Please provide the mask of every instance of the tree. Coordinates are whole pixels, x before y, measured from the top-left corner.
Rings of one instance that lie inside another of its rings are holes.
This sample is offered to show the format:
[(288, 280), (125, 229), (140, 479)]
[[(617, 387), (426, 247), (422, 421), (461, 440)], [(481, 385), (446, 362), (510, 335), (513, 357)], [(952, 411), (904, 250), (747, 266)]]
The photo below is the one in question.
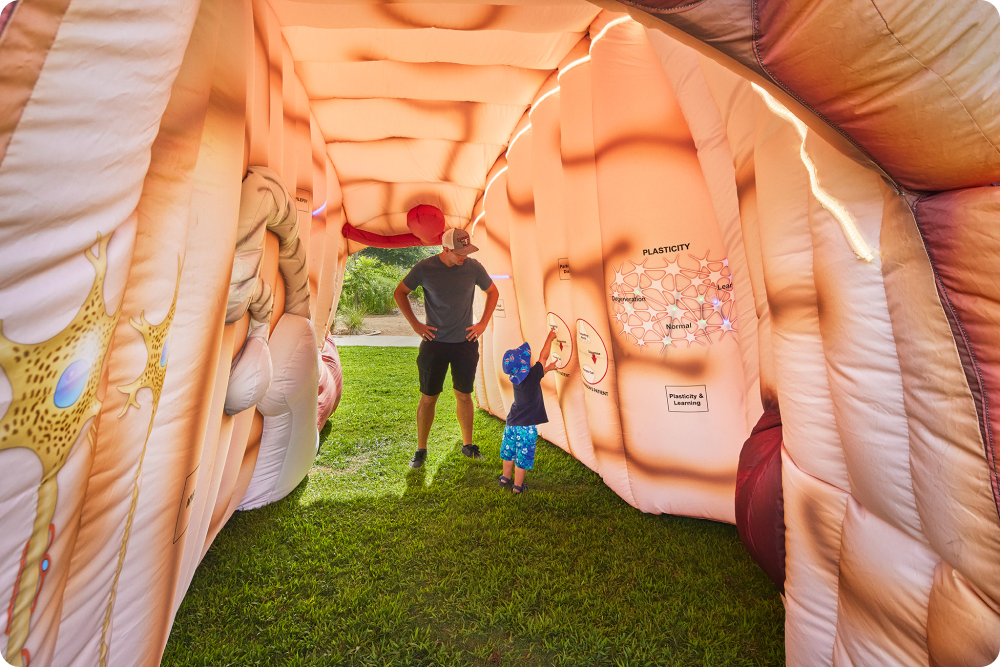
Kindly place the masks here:
[(368, 247), (358, 253), (364, 257), (369, 257), (375, 259), (384, 264), (407, 268), (411, 267), (418, 262), (437, 253), (441, 252), (441, 246), (416, 246), (418, 247), (395, 248), (389, 249)]

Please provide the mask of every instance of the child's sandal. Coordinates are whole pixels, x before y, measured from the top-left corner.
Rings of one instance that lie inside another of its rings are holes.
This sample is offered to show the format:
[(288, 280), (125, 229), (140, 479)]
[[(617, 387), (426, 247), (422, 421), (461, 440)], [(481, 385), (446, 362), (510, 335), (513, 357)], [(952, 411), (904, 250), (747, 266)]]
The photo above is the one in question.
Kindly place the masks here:
[(502, 475), (500, 475), (498, 479), (498, 485), (504, 490), (509, 490), (512, 484), (512, 480)]
[(519, 494), (525, 492), (527, 488), (527, 484), (525, 483), (520, 486), (515, 485), (510, 488), (514, 494)]

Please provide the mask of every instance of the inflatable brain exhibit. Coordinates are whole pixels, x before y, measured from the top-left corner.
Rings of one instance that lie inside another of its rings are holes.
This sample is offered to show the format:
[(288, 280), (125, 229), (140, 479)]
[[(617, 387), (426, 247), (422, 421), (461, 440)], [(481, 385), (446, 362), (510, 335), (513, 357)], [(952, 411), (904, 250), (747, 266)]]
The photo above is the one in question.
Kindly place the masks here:
[(638, 510), (734, 522), (752, 555), (783, 592), (788, 665), (986, 665), (1000, 652), (1000, 499), (995, 443), (1000, 437), (1000, 281), (1000, 14), (983, 0), (595, 0), (405, 3), (269, 0), (19, 0), (0, 14), (0, 598), (5, 612), (0, 652), (13, 665), (156, 665), (194, 570), (231, 514), (284, 498), (303, 480), (317, 451), (317, 429), (337, 406), (342, 385), (336, 346), (328, 336), (348, 256), (366, 246), (434, 245), (447, 228), (467, 228), (501, 295), (482, 345), (476, 392), (479, 407), (504, 418), (514, 397), (498, 363), (500, 352), (555, 328), (557, 371), (542, 382), (550, 421), (541, 434), (577, 458)]

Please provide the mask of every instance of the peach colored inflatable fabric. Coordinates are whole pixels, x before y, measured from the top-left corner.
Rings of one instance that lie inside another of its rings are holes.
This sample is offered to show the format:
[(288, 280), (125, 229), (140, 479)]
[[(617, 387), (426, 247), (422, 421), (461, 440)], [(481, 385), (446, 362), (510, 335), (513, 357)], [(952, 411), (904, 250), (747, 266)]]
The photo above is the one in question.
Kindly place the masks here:
[[(801, 120), (849, 154), (857, 151), (901, 186), (917, 190), (943, 190), (991, 184), (1000, 177), (1000, 116), (997, 112), (1000, 63), (993, 57), (1000, 20), (995, 8), (983, 0), (962, 0), (946, 3), (935, 0), (884, 0), (846, 3), (829, 0), (733, 0), (687, 3), (682, 11), (670, 11), (665, 0), (634, 0), (620, 4), (614, 0), (600, 0), (599, 5), (631, 13), (637, 20), (693, 46), (742, 76), (765, 86), (789, 106), (800, 110)], [(857, 76), (843, 76), (843, 72), (858, 72)]]
[(410, 238), (407, 213), (419, 205), (436, 207), (445, 226), (467, 228), (501, 295), (482, 344), (475, 392), (479, 407), (504, 418), (514, 397), (498, 355), (525, 340), (536, 346), (554, 326), (556, 370), (542, 384), (549, 419), (541, 434), (594, 470), (628, 503), (642, 510), (734, 522), (740, 450), (764, 412), (781, 425), (781, 444), (761, 458), (746, 448), (741, 476), (768, 480), (767, 492), (743, 498), (740, 530), (777, 581), (783, 545), (786, 662), (797, 667), (864, 665), (986, 665), (1000, 652), (1000, 480), (996, 460), (1000, 375), (996, 224), (1000, 211), (1000, 14), (982, 0), (764, 1), (501, 0), (504, 4), (181, 0), (136, 2), (21, 0), (0, 35), (0, 459), (0, 600), (7, 611), (0, 652), (11, 665), (156, 665), (196, 567), (233, 512), (288, 497), (307, 473), (342, 388), (336, 348), (328, 339), (349, 255), (373, 243), (433, 242), (424, 228)]
[(280, 319), (271, 336), (273, 374), (270, 386), (258, 405), (258, 410), (264, 417), (264, 428), (253, 476), (238, 509), (253, 509), (283, 498), (295, 488), (307, 473), (318, 450), (317, 412), (319, 377), (317, 348), (311, 322), (307, 319), (288, 313)]

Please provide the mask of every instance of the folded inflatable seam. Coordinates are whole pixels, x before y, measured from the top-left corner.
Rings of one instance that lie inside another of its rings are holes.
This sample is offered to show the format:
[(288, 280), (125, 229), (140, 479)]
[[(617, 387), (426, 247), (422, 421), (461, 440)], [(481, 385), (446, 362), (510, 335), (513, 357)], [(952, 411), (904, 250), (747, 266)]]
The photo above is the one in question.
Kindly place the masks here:
[(953, 302), (929, 247), (920, 220), (920, 205), (928, 196), (921, 196), (912, 202), (911, 207), (915, 225), (929, 262), (942, 306), (948, 321), (974, 403), (988, 469), (995, 508), (1000, 520), (1000, 480), (998, 474), (992, 432), (990, 425), (989, 400), (985, 387), (983, 375), (971, 341), (956, 307)]
[[(765, 65), (761, 55), (759, 42), (761, 38), (760, 24), (757, 1), (752, 6), (752, 52), (756, 64), (772, 83), (813, 114), (858, 150), (887, 180), (896, 192), (901, 192), (901, 186), (883, 165), (858, 141), (788, 86)], [(756, 89), (758, 84), (752, 84)]]
[[(1000, 148), (989, 137), (977, 120), (962, 97), (956, 93), (954, 89), (943, 76), (922, 60), (910, 49), (906, 47), (890, 26), (878, 4), (873, 0), (871, 5), (883, 22), (885, 29), (896, 43), (919, 67), (933, 75), (945, 88), (969, 119), (988, 145), (992, 147), (995, 153), (1000, 154)], [(994, 4), (996, 0), (986, 0)]]

